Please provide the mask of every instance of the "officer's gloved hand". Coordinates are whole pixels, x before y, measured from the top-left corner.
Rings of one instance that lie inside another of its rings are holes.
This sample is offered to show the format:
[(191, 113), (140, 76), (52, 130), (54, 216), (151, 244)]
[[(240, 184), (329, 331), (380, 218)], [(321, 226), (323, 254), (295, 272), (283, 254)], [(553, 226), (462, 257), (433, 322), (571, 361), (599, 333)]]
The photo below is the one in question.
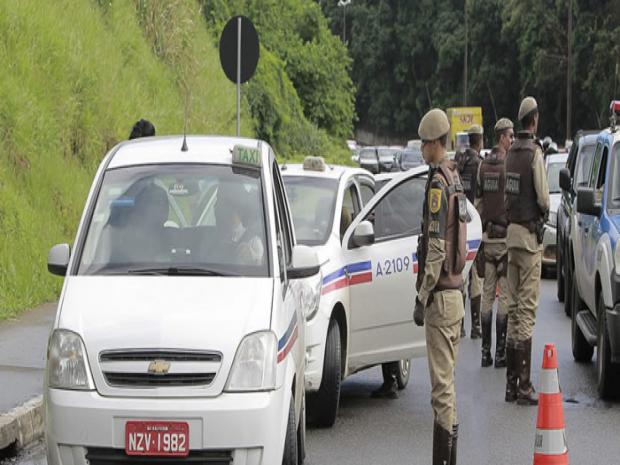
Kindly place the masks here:
[(425, 307), (424, 306), (416, 296), (415, 307), (413, 314), (414, 321), (417, 326), (423, 326), (424, 324)]

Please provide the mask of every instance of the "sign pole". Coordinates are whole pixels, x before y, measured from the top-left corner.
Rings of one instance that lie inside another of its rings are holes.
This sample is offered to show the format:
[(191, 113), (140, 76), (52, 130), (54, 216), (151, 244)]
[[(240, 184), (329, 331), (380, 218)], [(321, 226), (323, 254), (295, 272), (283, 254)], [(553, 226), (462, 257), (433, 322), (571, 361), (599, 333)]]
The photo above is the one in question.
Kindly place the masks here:
[(237, 20), (237, 129), (236, 133), (238, 138), (240, 135), (240, 123), (241, 101), (241, 90), (240, 86), (241, 76), (241, 37), (242, 19), (240, 16)]

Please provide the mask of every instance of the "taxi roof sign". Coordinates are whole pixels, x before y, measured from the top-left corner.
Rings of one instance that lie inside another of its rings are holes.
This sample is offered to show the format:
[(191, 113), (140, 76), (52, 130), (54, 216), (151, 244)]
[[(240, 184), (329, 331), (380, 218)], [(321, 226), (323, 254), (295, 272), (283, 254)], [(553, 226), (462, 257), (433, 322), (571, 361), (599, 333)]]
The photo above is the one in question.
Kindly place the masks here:
[(242, 165), (254, 167), (262, 167), (262, 160), (260, 152), (257, 148), (240, 145), (235, 145), (233, 149), (232, 156), (232, 161), (234, 165)]
[(303, 169), (309, 171), (317, 171), (321, 172), (326, 170), (326, 166), (325, 161), (323, 157), (317, 156), (307, 156), (304, 160), (303, 165)]

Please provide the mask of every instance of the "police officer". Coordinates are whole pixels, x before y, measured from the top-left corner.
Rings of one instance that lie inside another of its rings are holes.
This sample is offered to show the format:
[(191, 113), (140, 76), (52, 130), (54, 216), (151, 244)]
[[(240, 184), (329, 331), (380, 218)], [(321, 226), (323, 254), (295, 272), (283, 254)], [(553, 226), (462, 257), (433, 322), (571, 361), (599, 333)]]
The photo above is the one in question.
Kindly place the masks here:
[(516, 401), (520, 405), (537, 405), (538, 399), (530, 379), (532, 337), (539, 298), (539, 283), (541, 275), (542, 238), (545, 220), (549, 211), (549, 193), (541, 146), (535, 142), (539, 116), (537, 102), (533, 97), (526, 97), (521, 103), (518, 115), (522, 128), (508, 153), (506, 160), (506, 172), (505, 199), (507, 215), (509, 224), (507, 234), (508, 260), (508, 286), (510, 294), (507, 339), (507, 380), (505, 400), (510, 403)]
[(483, 244), (476, 260), (479, 275), (484, 278), (481, 319), (482, 333), (482, 354), (481, 367), (492, 366), (493, 360), (491, 355), (492, 337), (492, 315), (496, 294), (496, 288), (499, 284), (499, 302), (496, 317), (496, 337), (495, 368), (506, 367), (505, 347), (508, 316), (508, 293), (506, 280), (507, 260), (506, 238), (508, 225), (504, 200), (505, 172), (505, 158), (514, 138), (513, 122), (506, 118), (502, 118), (495, 124), (496, 145), (491, 152), (481, 163), (477, 178), (477, 192), (476, 205), (481, 215), (483, 232)]
[[(471, 203), (475, 203), (476, 185), (476, 181), (479, 167), (482, 160), (480, 153), (483, 143), (483, 129), (480, 125), (474, 124), (468, 129), (469, 139), (469, 147), (464, 152), (457, 162), (458, 170), (466, 196)], [(481, 305), (482, 281), (473, 268), (469, 272), (468, 283), (468, 293), (470, 300), (471, 322), (471, 339), (477, 339), (481, 337), (480, 311)], [(464, 326), (462, 326), (461, 337), (465, 336)]]
[(153, 124), (149, 121), (144, 119), (140, 119), (140, 120), (136, 122), (132, 128), (129, 138), (129, 140), (144, 137), (150, 137), (155, 136), (155, 128)]
[(418, 250), (419, 271), (417, 284), (418, 294), (415, 305), (414, 320), (417, 325), (425, 327), (430, 376), (432, 387), (432, 405), (434, 413), (433, 454), (433, 464), (456, 465), (458, 427), (456, 412), (455, 384), (454, 380), (461, 322), (464, 316), (462, 293), (463, 282), (462, 273), (465, 264), (467, 203), (456, 167), (456, 163), (447, 159), (446, 151), (447, 137), (450, 127), (446, 114), (441, 109), (433, 109), (422, 118), (418, 131), (421, 138), (423, 155), (430, 168), (425, 194), (422, 230)]

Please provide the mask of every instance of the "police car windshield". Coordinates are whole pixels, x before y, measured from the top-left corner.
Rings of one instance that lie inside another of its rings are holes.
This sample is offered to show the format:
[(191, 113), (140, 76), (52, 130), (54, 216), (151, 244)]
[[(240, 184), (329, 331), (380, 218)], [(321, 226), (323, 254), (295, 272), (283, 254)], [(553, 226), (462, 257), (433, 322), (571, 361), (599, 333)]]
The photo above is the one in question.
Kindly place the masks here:
[(561, 169), (565, 167), (565, 162), (550, 162), (547, 168), (547, 172), (549, 191), (550, 194), (561, 193), (561, 189), (559, 183), (559, 173)]
[(298, 243), (311, 246), (326, 244), (332, 229), (338, 185), (337, 180), (306, 176), (284, 176), (284, 183), (292, 214), (296, 238)]
[(119, 168), (106, 172), (100, 189), (79, 262), (78, 275), (125, 274), (227, 276), (269, 276), (268, 257), (260, 170), (240, 169), (225, 165), (210, 165), (166, 164)]

